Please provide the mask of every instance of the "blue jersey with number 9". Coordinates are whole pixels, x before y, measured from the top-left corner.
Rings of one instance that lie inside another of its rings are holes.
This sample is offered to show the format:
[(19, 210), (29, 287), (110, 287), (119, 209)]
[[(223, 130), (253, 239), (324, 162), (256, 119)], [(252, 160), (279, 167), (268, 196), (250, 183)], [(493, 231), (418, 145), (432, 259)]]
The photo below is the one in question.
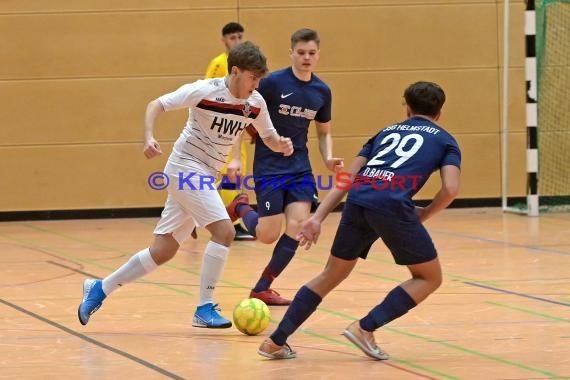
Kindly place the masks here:
[(445, 130), (430, 120), (416, 116), (402, 122), (386, 127), (366, 143), (358, 155), (366, 158), (367, 162), (357, 174), (348, 194), (347, 202), (357, 204), (363, 207), (376, 210), (384, 214), (398, 214), (414, 212), (414, 205), (411, 199), (423, 186), (433, 172), (446, 165), (452, 165), (460, 167), (461, 155), (459, 147), (455, 139)]

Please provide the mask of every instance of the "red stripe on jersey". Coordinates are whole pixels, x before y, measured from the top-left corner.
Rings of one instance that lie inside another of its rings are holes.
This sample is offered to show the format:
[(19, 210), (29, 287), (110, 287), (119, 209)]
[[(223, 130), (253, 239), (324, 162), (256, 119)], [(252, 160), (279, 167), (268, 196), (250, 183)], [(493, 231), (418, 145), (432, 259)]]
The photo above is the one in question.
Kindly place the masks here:
[[(228, 110), (236, 110), (241, 112), (244, 108), (246, 104), (234, 104), (215, 101), (210, 100), (206, 99), (202, 99), (198, 105), (205, 106), (209, 108), (216, 108)], [(260, 113), (260, 108), (249, 105), (250, 113), (256, 116)]]

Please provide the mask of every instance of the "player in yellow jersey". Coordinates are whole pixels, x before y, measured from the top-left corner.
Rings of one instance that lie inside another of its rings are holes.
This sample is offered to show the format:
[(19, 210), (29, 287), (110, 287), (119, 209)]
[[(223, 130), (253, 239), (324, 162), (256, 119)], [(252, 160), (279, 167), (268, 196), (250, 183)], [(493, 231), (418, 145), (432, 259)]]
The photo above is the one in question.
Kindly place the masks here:
[[(244, 41), (244, 27), (240, 24), (235, 22), (231, 22), (222, 27), (222, 36), (221, 40), (225, 46), (226, 51), (213, 58), (207, 68), (205, 78), (225, 77), (228, 73), (227, 64), (228, 53), (230, 49), (240, 43)], [(224, 203), (227, 207), (237, 195), (241, 192), (237, 189), (235, 177), (228, 175), (227, 167), (233, 158), (231, 152), (227, 159), (226, 165), (220, 172), (221, 175), (227, 175), (231, 183), (224, 182), (219, 192)], [(249, 234), (241, 225), (237, 220), (234, 224), (236, 232), (234, 240), (253, 240), (256, 238)], [(247, 151), (245, 142), (242, 135), (241, 146), (241, 170), (235, 174), (244, 177), (247, 164)]]
[(229, 49), (244, 41), (244, 30), (243, 26), (235, 22), (231, 22), (222, 27), (222, 36), (221, 40), (225, 46), (226, 50), (211, 60), (207, 68), (205, 77), (208, 78), (224, 77), (228, 74), (227, 61)]

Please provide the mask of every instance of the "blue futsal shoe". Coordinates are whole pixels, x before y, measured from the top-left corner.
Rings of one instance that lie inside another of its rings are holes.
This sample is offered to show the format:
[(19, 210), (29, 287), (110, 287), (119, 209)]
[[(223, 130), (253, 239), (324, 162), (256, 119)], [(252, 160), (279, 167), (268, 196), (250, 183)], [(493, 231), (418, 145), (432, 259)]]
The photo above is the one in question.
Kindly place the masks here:
[(96, 279), (86, 279), (83, 284), (83, 298), (82, 302), (79, 306), (78, 311), (78, 316), (79, 320), (82, 325), (86, 325), (89, 320), (91, 315), (97, 311), (102, 305), (102, 303), (106, 296), (102, 288), (102, 280)]
[(232, 326), (232, 322), (226, 319), (219, 314), (220, 309), (217, 304), (209, 303), (197, 307), (196, 311), (193, 318), (192, 325), (193, 327), (208, 328), (228, 328)]

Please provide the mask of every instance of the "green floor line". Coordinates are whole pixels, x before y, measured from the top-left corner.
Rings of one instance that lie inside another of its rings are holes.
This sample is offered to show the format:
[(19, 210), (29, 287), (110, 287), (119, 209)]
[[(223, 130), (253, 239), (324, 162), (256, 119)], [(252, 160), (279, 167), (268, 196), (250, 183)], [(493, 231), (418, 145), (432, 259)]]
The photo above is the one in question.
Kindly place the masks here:
[[(446, 277), (463, 281), (468, 281), (475, 282), (483, 284), (491, 285), (492, 286), (499, 287), (499, 285), (494, 281), (489, 281), (479, 280), (449, 273), (444, 270), (443, 275), (444, 279)], [(373, 255), (369, 255), (367, 259), (373, 261), (388, 264), (395, 265), (394, 262), (388, 259), (384, 258), (380, 258)]]
[(115, 247), (111, 247), (91, 240), (86, 239), (82, 239), (62, 233), (45, 228), (34, 225), (33, 224), (23, 223), (22, 225), (28, 228), (45, 233), (54, 235), (70, 240), (77, 242), (86, 244), (97, 247), (102, 249), (127, 255), (131, 256), (134, 252), (126, 251), (122, 250)]
[[(162, 265), (165, 266), (175, 270), (180, 271), (191, 274), (199, 278), (201, 273), (187, 268), (182, 268), (173, 264), (170, 263), (166, 263)], [(232, 287), (237, 288), (250, 289), (251, 287), (244, 286), (243, 284), (238, 283), (226, 280), (219, 279), (221, 280), (218, 281), (227, 285), (231, 285)]]
[[(404, 335), (428, 342), (441, 345), (461, 351), (483, 358), (512, 366), (518, 368), (523, 369), (553, 377), (560, 377), (557, 374), (544, 370), (524, 365), (524, 364), (511, 361), (498, 357), (480, 352), (458, 345), (440, 341), (435, 341), (431, 338), (412, 333), (402, 330), (384, 326), (383, 329), (400, 335)], [(358, 318), (344, 313), (322, 308), (318, 308), (318, 310), (349, 320), (357, 320)], [(229, 283), (223, 280), (219, 280), (223, 283)], [(199, 274), (191, 273), (199, 276)]]
[[(25, 246), (31, 247), (39, 250), (43, 250), (63, 257), (71, 261), (75, 261), (91, 265), (104, 270), (111, 272), (118, 268), (116, 268), (101, 264), (92, 260), (84, 259), (71, 255), (67, 254), (64, 252), (50, 248), (48, 248), (23, 240), (7, 235), (4, 233), (0, 233), (3, 238), (17, 242)], [(164, 289), (170, 290), (185, 295), (194, 296), (193, 293), (164, 284), (155, 283), (141, 278), (138, 282), (155, 285)]]
[(512, 310), (518, 311), (529, 314), (549, 319), (563, 322), (570, 323), (570, 319), (558, 317), (543, 313), (541, 313), (528, 309), (516, 306), (513, 306), (502, 303), (491, 301), (485, 301), (485, 303), (496, 306)]
[[(414, 363), (390, 355), (390, 361), (405, 365), (422, 371), (428, 373), (452, 380), (459, 380), (460, 378), (455, 376)], [(310, 336), (329, 341), (336, 344), (351, 348), (360, 352), (360, 350), (351, 343), (330, 337), (325, 335), (319, 334), (307, 329), (299, 329), (299, 331)]]
[[(401, 330), (388, 327), (383, 327), (386, 331), (390, 331), (398, 334), (412, 337), (432, 343), (438, 344), (477, 356), (519, 368), (546, 375), (557, 377), (557, 374), (547, 371), (535, 368), (483, 353), (450, 343), (433, 341), (432, 339)], [(92, 241), (88, 241), (67, 236), (64, 234), (58, 233), (35, 226), (25, 225), (31, 228), (47, 233), (51, 233), (59, 236), (80, 242), (86, 243), (120, 252), (120, 251), (112, 247), (108, 247)], [(356, 318), (343, 313), (319, 308), (319, 309), (331, 314), (342, 317), (342, 318), (354, 320)], [(199, 273), (181, 268), (173, 264), (169, 264), (170, 268), (190, 273), (199, 277)], [(246, 286), (231, 282), (222, 280), (220, 282), (230, 285), (237, 285), (244, 288)], [(90, 263), (99, 267), (105, 267), (100, 265), (95, 264), (88, 260), (80, 260), (82, 261)], [(172, 290), (182, 292), (177, 289), (172, 289)], [(0, 234), (0, 236), (5, 236), (4, 234)], [(69, 255), (64, 255), (68, 258), (69, 258)], [(27, 242), (22, 243), (27, 244)]]
[[(7, 236), (4, 234), (0, 233), (0, 235), (14, 241), (16, 241), (24, 245), (33, 246), (34, 248), (46, 250), (56, 254), (62, 256), (71, 261), (76, 261), (83, 262), (108, 271), (115, 270), (107, 266), (99, 264), (91, 260), (87, 260), (59, 251), (37, 245), (31, 244), (25, 241)], [(60, 233), (39, 227), (35, 226), (25, 225), (28, 227), (45, 233), (52, 234), (81, 243), (88, 244), (116, 252), (123, 252), (116, 248), (103, 245), (97, 242), (73, 237)], [(450, 375), (444, 374), (434, 369), (428, 368), (415, 363), (394, 358), (394, 360), (413, 368), (420, 369), (427, 373), (438, 374), (446, 378), (453, 379), (458, 379), (458, 378)], [(149, 281), (148, 284), (155, 285), (167, 290), (173, 291), (188, 296), (193, 296), (193, 294), (185, 291), (162, 284), (155, 283)], [(198, 272), (179, 267), (173, 264), (166, 263), (166, 265), (173, 269), (194, 275), (198, 277), (201, 275)], [(222, 283), (243, 288), (249, 288), (244, 285), (224, 280), (220, 280), (220, 283)], [(147, 281), (139, 281), (143, 283)], [(346, 342), (342, 342), (344, 346)], [(332, 339), (327, 337), (327, 340)]]
[(359, 274), (384, 280), (389, 282), (398, 283), (398, 284), (403, 282), (402, 280), (398, 279), (396, 279), (380, 275), (375, 274), (373, 273), (359, 272)]
[[(440, 345), (467, 353), (477, 357), (487, 359), (514, 367), (545, 375), (552, 377), (560, 377), (560, 375), (552, 372), (529, 366), (491, 355), (487, 354), (452, 343), (440, 341), (435, 341), (431, 338), (399, 329), (386, 326), (382, 326), (383, 330), (410, 337), (431, 343)], [(359, 319), (351, 315), (324, 308), (318, 308), (320, 310), (339, 317), (350, 320), (356, 320)]]

